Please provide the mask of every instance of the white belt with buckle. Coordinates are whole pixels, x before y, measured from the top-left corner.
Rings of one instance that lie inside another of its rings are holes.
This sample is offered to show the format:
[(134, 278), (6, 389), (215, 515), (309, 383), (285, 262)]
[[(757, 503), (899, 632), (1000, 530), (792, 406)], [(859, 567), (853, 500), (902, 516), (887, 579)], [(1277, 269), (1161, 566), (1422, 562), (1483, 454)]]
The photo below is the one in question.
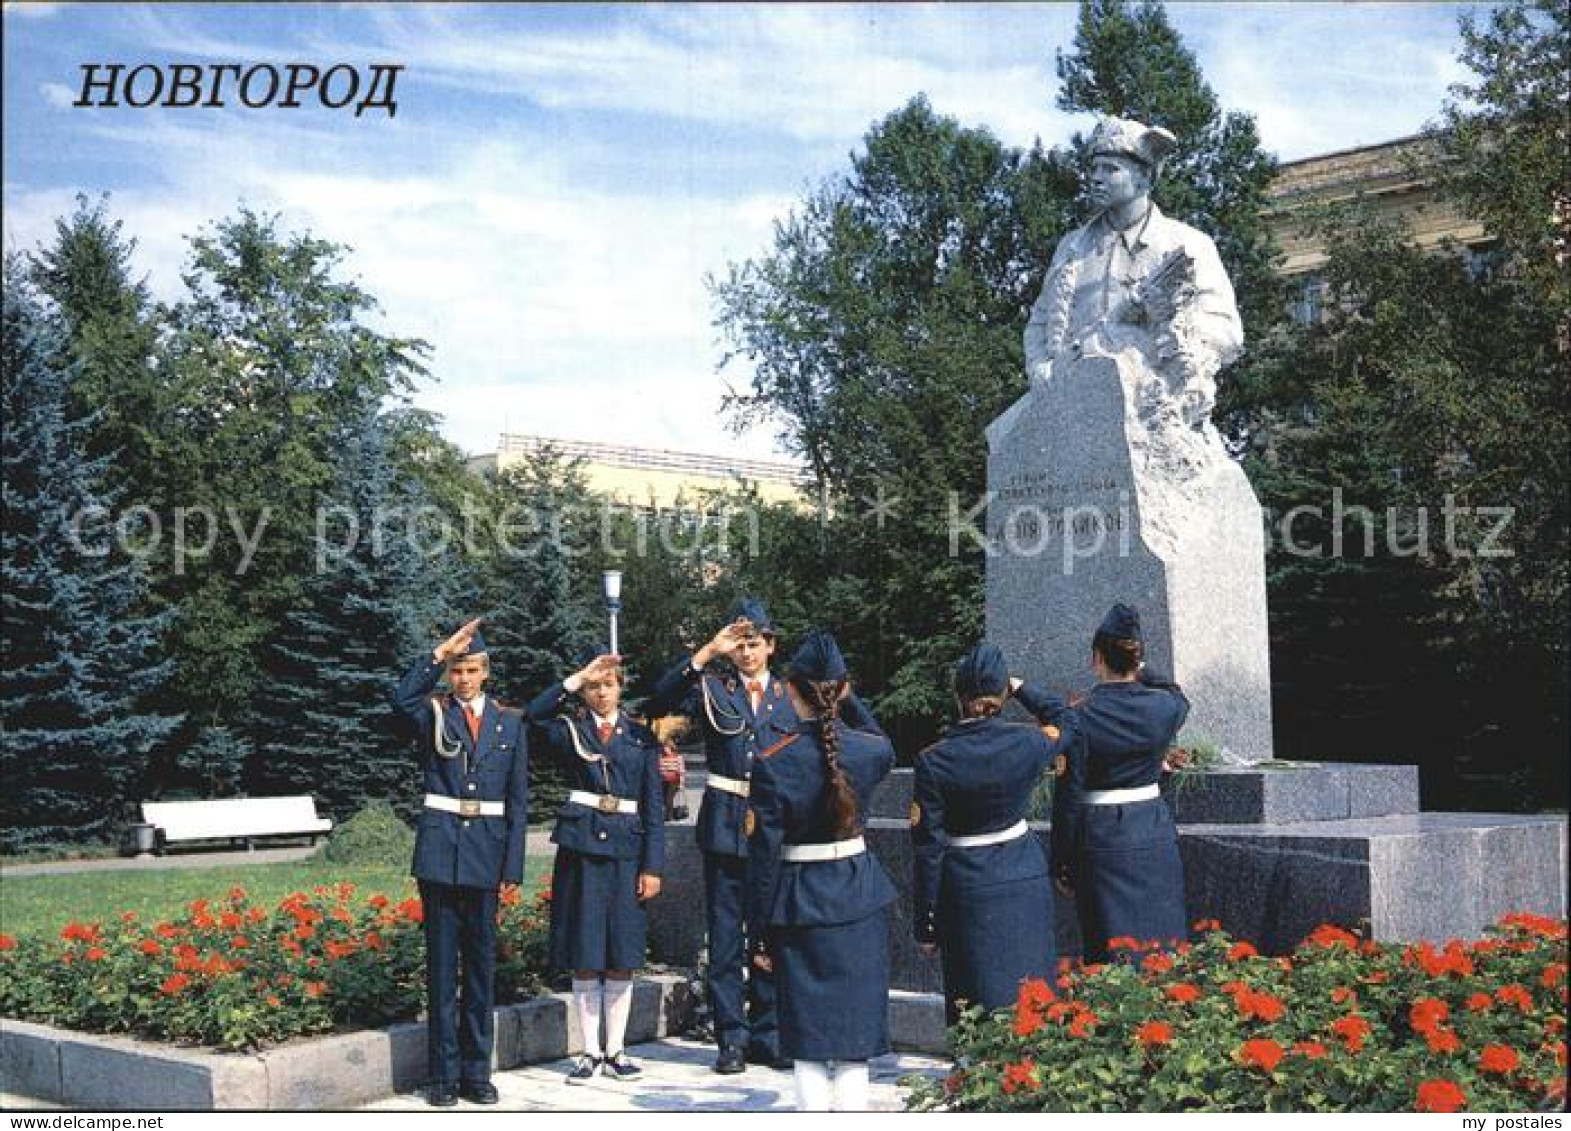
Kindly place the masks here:
[(1145, 786), (1125, 789), (1097, 790), (1086, 791), (1080, 800), (1086, 805), (1115, 805), (1130, 804), (1160, 798), (1160, 790), (1156, 782)]
[(866, 844), (863, 837), (859, 836), (851, 839), (836, 842), (822, 843), (787, 844), (781, 847), (781, 860), (788, 862), (826, 862), (856, 856), (866, 852)]
[(620, 798), (613, 795), (607, 795), (575, 790), (569, 793), (569, 802), (595, 809), (605, 813), (637, 814), (638, 810), (638, 803), (632, 800)]
[(750, 795), (750, 781), (729, 778), (718, 775), (710, 774), (706, 780), (706, 787), (711, 788), (745, 798)]
[(1027, 834), (1029, 830), (1027, 824), (1023, 819), (1014, 825), (1002, 830), (990, 833), (964, 836), (950, 836), (948, 844), (953, 847), (965, 848), (989, 846), (1015, 840)]
[(483, 801), (476, 799), (462, 799), (427, 793), (424, 798), (424, 804), (426, 808), (457, 814), (465, 818), (505, 816), (505, 803), (498, 801)]

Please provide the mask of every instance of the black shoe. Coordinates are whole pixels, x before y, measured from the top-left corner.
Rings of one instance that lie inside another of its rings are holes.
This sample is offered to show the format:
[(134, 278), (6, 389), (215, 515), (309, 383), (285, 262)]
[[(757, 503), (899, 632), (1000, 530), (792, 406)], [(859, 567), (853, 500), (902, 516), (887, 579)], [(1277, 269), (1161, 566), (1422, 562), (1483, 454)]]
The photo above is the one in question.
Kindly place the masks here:
[(492, 1083), (488, 1081), (479, 1082), (464, 1082), (460, 1084), (458, 1091), (459, 1096), (468, 1102), (481, 1105), (496, 1105), (500, 1099), (498, 1091)]
[(611, 1079), (622, 1080), (628, 1080), (638, 1078), (642, 1073), (642, 1069), (626, 1055), (625, 1051), (619, 1051), (606, 1058), (602, 1063), (601, 1073)]
[(719, 1049), (719, 1054), (712, 1070), (718, 1074), (727, 1075), (740, 1074), (745, 1071), (744, 1055), (741, 1049), (734, 1047), (723, 1047)]
[(437, 1083), (429, 1086), (426, 1093), (427, 1104), (436, 1107), (451, 1107), (456, 1106), (458, 1099), (458, 1091), (454, 1085), (446, 1083)]
[(570, 1085), (578, 1085), (585, 1084), (592, 1080), (601, 1070), (602, 1062), (599, 1058), (585, 1054), (580, 1056), (572, 1069), (567, 1075), (566, 1083)]
[(760, 1045), (749, 1045), (746, 1051), (745, 1058), (747, 1063), (771, 1068), (776, 1070), (789, 1071), (794, 1067), (794, 1062), (789, 1058), (784, 1057), (776, 1050)]

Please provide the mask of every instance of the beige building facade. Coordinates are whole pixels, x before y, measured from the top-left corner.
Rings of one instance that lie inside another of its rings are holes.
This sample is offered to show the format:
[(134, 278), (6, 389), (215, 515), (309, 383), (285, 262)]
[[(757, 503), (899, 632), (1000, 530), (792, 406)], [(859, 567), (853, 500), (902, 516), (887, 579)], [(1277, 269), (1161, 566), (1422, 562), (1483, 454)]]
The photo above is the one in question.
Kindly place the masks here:
[(745, 483), (754, 487), (763, 502), (788, 502), (806, 505), (811, 495), (809, 474), (800, 466), (785, 460), (763, 460), (598, 442), (503, 433), (497, 453), (473, 457), (469, 462), (473, 471), (495, 474), (550, 446), (565, 459), (580, 460), (590, 489), (623, 504), (655, 510), (698, 506), (703, 492), (734, 489)]
[(1320, 290), (1319, 275), (1328, 258), (1322, 241), (1306, 229), (1306, 220), (1321, 206), (1360, 201), (1380, 216), (1402, 222), (1414, 246), (1430, 250), (1450, 241), (1469, 251), (1480, 250), (1491, 242), (1481, 223), (1458, 212), (1437, 190), (1434, 181), (1441, 157), (1433, 141), (1419, 134), (1387, 142), (1328, 153), (1282, 164), (1267, 194), (1266, 219), (1284, 258), (1278, 269), (1281, 275), (1300, 284), (1296, 312), (1302, 321), (1313, 320), (1317, 315)]

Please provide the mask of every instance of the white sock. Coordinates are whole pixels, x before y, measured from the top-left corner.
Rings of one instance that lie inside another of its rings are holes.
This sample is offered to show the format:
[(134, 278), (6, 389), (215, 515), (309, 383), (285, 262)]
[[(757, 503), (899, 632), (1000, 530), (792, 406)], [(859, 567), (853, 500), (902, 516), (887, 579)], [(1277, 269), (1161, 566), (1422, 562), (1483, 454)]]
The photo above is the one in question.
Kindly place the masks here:
[(832, 1109), (833, 1089), (827, 1063), (795, 1059), (793, 1069), (797, 1093), (797, 1111), (828, 1111)]
[(583, 980), (573, 979), (572, 984), (573, 1000), (581, 1031), (584, 1053), (597, 1058), (602, 1056), (600, 1037), (602, 1008), (602, 984), (597, 980)]
[(833, 1071), (833, 1111), (844, 1112), (869, 1110), (869, 1067), (867, 1061), (841, 1061), (835, 1063)]
[(606, 1051), (608, 1056), (615, 1056), (624, 1050), (625, 1037), (630, 1015), (633, 993), (633, 980), (615, 980), (607, 978), (604, 993), (606, 1024)]

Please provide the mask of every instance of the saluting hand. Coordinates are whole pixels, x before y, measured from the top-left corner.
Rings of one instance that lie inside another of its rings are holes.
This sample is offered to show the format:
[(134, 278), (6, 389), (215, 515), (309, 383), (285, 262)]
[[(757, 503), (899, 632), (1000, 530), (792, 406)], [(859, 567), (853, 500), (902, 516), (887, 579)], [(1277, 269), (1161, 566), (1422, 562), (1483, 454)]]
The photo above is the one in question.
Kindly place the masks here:
[(662, 889), (662, 881), (660, 876), (649, 873), (639, 873), (637, 880), (637, 896), (640, 901), (652, 899), (659, 895)]
[(694, 655), (695, 666), (702, 667), (717, 656), (731, 658), (742, 641), (753, 634), (755, 628), (748, 618), (739, 618), (720, 629), (710, 641)]
[(472, 639), (482, 622), (482, 618), (478, 617), (466, 623), (435, 649), (433, 654), (437, 662), (443, 662), (451, 656), (463, 653), (468, 647)]
[(614, 678), (621, 661), (620, 655), (603, 654), (597, 656), (581, 669), (570, 676), (564, 682), (564, 688), (571, 693), (576, 693), (585, 682), (597, 682)]

